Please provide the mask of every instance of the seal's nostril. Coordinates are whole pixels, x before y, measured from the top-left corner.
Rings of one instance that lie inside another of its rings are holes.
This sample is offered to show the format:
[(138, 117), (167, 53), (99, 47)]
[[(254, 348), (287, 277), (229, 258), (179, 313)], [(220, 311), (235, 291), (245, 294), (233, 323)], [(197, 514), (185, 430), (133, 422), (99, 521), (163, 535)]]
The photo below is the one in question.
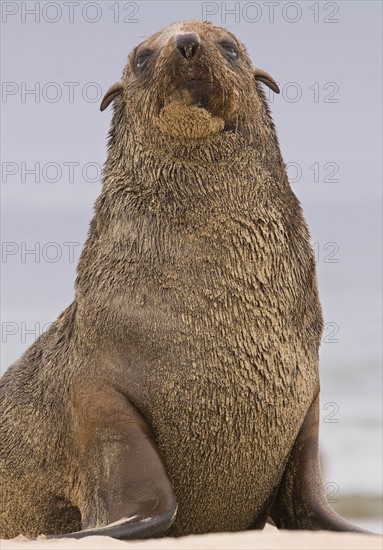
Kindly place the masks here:
[(176, 40), (177, 47), (181, 54), (187, 59), (192, 59), (195, 55), (197, 51), (199, 44), (199, 39), (197, 34), (193, 33), (189, 33), (177, 36), (177, 42)]

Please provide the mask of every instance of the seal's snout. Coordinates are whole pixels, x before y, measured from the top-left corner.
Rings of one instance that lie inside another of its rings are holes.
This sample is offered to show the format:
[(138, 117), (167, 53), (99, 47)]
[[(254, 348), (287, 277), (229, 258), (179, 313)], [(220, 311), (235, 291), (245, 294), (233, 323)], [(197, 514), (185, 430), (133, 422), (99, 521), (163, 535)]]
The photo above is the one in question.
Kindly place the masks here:
[(200, 43), (198, 35), (194, 33), (188, 33), (184, 34), (181, 34), (177, 36), (176, 42), (177, 48), (183, 57), (189, 60), (193, 58), (197, 52)]

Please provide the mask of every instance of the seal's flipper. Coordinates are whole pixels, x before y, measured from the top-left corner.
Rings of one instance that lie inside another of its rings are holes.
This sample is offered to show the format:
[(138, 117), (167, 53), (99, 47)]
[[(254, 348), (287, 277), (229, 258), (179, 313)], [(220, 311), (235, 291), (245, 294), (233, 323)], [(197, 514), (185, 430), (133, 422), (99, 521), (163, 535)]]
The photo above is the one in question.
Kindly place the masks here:
[(86, 403), (85, 419), (80, 415), (79, 427), (83, 435), (82, 441), (86, 441), (80, 456), (80, 471), (85, 473), (84, 478), (80, 480), (80, 493), (76, 503), (81, 513), (83, 530), (65, 535), (53, 536), (47, 538), (78, 538), (97, 535), (109, 536), (120, 539), (157, 537), (165, 534), (175, 518), (177, 506), (172, 487), (156, 444), (149, 427), (141, 413), (123, 396), (116, 392), (109, 393), (105, 388), (101, 404)]
[(278, 528), (286, 529), (329, 530), (368, 533), (345, 520), (334, 511), (327, 502), (320, 469), (318, 447), (319, 421), (319, 395), (309, 409), (291, 452), (270, 516)]

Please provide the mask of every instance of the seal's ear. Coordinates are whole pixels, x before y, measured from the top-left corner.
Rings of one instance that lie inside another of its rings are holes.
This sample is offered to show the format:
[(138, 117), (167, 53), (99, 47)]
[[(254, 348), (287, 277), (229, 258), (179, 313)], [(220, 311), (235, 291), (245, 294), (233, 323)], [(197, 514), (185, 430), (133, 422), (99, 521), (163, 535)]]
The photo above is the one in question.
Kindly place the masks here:
[(104, 96), (100, 106), (100, 111), (104, 111), (115, 98), (122, 93), (123, 89), (122, 81), (118, 81), (111, 86)]
[(269, 74), (262, 70), (257, 68), (254, 68), (253, 73), (255, 80), (261, 81), (261, 82), (265, 84), (272, 90), (276, 93), (279, 94), (280, 92), (279, 88), (276, 82), (275, 81)]

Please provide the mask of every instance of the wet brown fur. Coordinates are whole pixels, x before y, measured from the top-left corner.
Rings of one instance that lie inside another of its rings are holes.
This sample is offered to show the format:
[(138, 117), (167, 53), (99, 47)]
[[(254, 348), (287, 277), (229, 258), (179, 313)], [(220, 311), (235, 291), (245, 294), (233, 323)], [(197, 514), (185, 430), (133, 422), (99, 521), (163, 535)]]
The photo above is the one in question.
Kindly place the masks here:
[[(123, 95), (116, 97), (102, 192), (97, 201), (89, 235), (79, 262), (74, 302), (5, 374), (1, 382), (1, 481), (4, 503), (0, 528), (0, 537), (74, 531), (82, 528), (78, 507), (86, 508), (88, 526), (108, 522), (96, 495), (84, 495), (84, 469), (97, 468), (97, 455), (86, 454), (87, 442), (92, 436), (90, 417), (118, 410), (118, 400), (131, 399), (152, 427), (180, 506), (169, 535), (245, 529), (264, 525), (295, 439), (309, 407), (319, 391), (318, 354), (322, 325), (313, 254), (299, 202), (290, 188), (274, 128), (261, 87), (253, 78), (253, 69), (245, 49), (229, 32), (199, 21), (189, 21), (156, 34), (144, 44), (156, 52), (142, 77), (136, 75), (134, 65), (137, 49), (132, 52), (122, 78)], [(203, 77), (208, 84), (201, 89), (184, 91), (189, 70), (175, 54), (174, 39), (165, 37), (178, 29), (199, 34), (202, 40), (194, 78)], [(241, 60), (232, 65), (218, 47), (223, 36), (237, 41)]]

